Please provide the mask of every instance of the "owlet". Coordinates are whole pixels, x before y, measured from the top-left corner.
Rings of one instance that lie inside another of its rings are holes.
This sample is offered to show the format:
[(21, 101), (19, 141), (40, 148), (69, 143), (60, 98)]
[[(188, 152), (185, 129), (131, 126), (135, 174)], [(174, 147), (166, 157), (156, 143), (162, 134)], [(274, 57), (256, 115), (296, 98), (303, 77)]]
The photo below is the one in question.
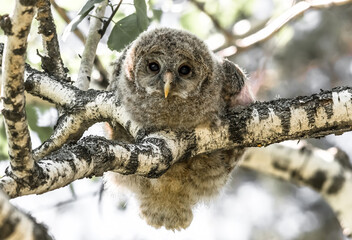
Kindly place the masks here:
[[(239, 67), (228, 60), (220, 59), (211, 52), (203, 41), (188, 32), (166, 28), (158, 28), (141, 34), (137, 39), (126, 48), (116, 64), (112, 81), (108, 89), (117, 92), (132, 119), (148, 129), (190, 130), (198, 126), (216, 126), (223, 115), (232, 108), (249, 103), (252, 99), (248, 88), (245, 84), (246, 77)], [(228, 180), (230, 174), (243, 152), (243, 148), (232, 150), (220, 150), (207, 154), (203, 154), (187, 159), (183, 159), (172, 166), (168, 171), (158, 178), (152, 179), (134, 175), (123, 175), (111, 172), (106, 173), (105, 178), (108, 189), (117, 186), (124, 186), (131, 190), (139, 200), (141, 216), (151, 225), (157, 228), (163, 226), (167, 229), (180, 229), (189, 227), (193, 217), (192, 207), (202, 200), (206, 200), (218, 193)], [(113, 130), (115, 140), (134, 142), (122, 127), (115, 126)]]

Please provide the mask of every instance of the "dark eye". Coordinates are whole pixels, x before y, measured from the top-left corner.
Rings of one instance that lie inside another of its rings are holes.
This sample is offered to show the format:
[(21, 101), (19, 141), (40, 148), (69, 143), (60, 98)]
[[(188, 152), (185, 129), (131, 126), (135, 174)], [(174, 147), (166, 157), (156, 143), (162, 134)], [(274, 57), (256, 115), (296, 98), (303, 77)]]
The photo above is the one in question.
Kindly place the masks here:
[(190, 66), (186, 65), (182, 65), (178, 70), (179, 74), (183, 76), (184, 76), (188, 75), (191, 71), (191, 70)]
[(155, 73), (159, 72), (160, 68), (159, 64), (156, 62), (152, 62), (148, 64), (148, 66), (149, 70)]

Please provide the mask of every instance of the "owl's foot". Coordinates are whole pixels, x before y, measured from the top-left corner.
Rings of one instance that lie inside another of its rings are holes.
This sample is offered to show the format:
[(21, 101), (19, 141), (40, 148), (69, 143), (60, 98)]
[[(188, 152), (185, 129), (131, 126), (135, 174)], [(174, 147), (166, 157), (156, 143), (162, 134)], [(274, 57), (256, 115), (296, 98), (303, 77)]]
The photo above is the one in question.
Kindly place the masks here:
[(156, 228), (164, 227), (169, 230), (178, 230), (186, 229), (191, 223), (193, 218), (193, 214), (190, 206), (186, 205), (182, 205), (172, 202), (172, 204), (176, 204), (171, 206), (165, 203), (161, 205), (147, 204), (141, 204), (140, 208), (142, 217), (146, 220), (147, 224), (148, 224)]

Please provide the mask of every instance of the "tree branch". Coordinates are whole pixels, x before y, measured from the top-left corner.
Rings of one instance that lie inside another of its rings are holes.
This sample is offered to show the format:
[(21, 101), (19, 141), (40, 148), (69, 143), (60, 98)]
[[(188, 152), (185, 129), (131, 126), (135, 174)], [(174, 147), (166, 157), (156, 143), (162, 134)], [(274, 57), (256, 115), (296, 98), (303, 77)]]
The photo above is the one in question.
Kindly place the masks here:
[[(98, 56), (95, 56), (94, 60), (94, 64), (97, 69), (102, 77), (102, 80), (100, 84), (103, 88), (106, 88), (108, 85), (108, 78), (109, 74), (108, 73), (102, 64)], [(71, 20), (68, 15), (66, 10), (58, 5), (55, 1), (56, 0), (51, 0), (51, 2), (53, 6), (57, 12), (66, 23), (70, 23), (72, 21)], [(80, 28), (76, 28), (74, 31), (74, 34), (80, 39), (83, 44), (85, 44), (86, 41), (85, 40), (84, 34), (78, 29)]]
[(2, 27), (7, 35), (7, 40), (4, 57), (2, 86), (1, 99), (3, 107), (1, 111), (5, 119), (5, 125), (9, 148), (9, 154), (11, 167), (15, 176), (22, 177), (28, 175), (28, 172), (33, 169), (34, 165), (31, 152), (31, 141), (29, 133), (25, 110), (24, 81), (24, 64), (26, 56), (27, 42), (27, 37), (29, 33), (31, 24), (35, 11), (34, 5), (36, 1), (16, 1), (14, 12), (12, 17), (5, 16), (6, 20), (2, 22)]
[(15, 239), (38, 240), (51, 240), (52, 238), (48, 233), (46, 228), (42, 225), (37, 223), (32, 217), (23, 213), (10, 204), (8, 197), (0, 189), (0, 239)]
[(75, 86), (82, 90), (87, 90), (89, 87), (91, 75), (92, 70), (98, 44), (102, 36), (99, 32), (103, 25), (102, 18), (104, 17), (105, 11), (108, 2), (109, 1), (105, 0), (100, 3), (96, 5), (93, 11), (96, 14), (95, 17), (91, 18), (89, 30), (85, 45), (84, 51), (82, 55), (81, 63), (77, 79), (75, 83)]
[[(64, 186), (76, 179), (94, 176), (101, 176), (103, 172), (112, 170), (124, 174), (136, 174), (148, 177), (157, 177), (164, 173), (170, 166), (179, 160), (203, 153), (211, 152), (218, 149), (228, 149), (236, 147), (262, 146), (290, 139), (297, 139), (309, 137), (320, 137), (330, 134), (339, 134), (352, 129), (352, 88), (342, 87), (305, 97), (297, 97), (293, 99), (280, 99), (268, 102), (258, 102), (246, 108), (227, 114), (218, 127), (209, 128), (199, 127), (191, 131), (178, 131), (172, 132), (168, 130), (157, 132), (153, 129), (144, 129), (129, 119), (129, 117), (115, 92), (96, 91), (92, 90), (84, 92), (70, 85), (58, 82), (39, 72), (34, 72), (27, 78), (26, 85), (27, 91), (34, 95), (41, 96), (57, 104), (62, 101), (61, 105), (66, 112), (66, 116), (72, 120), (84, 118), (87, 125), (78, 120), (76, 126), (74, 121), (60, 120), (55, 131), (61, 132), (55, 136), (67, 136), (77, 134), (94, 122), (110, 120), (114, 124), (120, 124), (126, 128), (136, 140), (136, 144), (128, 144), (110, 141), (99, 137), (91, 137), (82, 139), (76, 144), (70, 144), (60, 148), (69, 138), (57, 140), (53, 139), (44, 144), (44, 155), (48, 154), (47, 148), (60, 149), (39, 161), (32, 175), (23, 181), (12, 177), (11, 171), (7, 171), (7, 177), (1, 178), (0, 187), (12, 197), (34, 193), (40, 193)], [(48, 92), (48, 87), (53, 87), (54, 91)]]
[[(352, 108), (351, 97), (352, 89), (349, 87), (339, 87), (329, 91), (321, 91), (320, 93), (304, 97), (298, 97), (291, 99), (279, 99), (267, 102), (257, 102), (244, 109), (235, 111), (227, 114), (219, 127), (211, 129), (198, 128), (194, 130), (200, 139), (213, 136), (210, 146), (210, 151), (220, 148), (263, 146), (290, 139), (295, 139), (311, 137), (320, 137), (330, 134), (339, 134), (352, 129)], [(141, 139), (141, 133), (143, 129), (130, 120), (126, 113), (126, 109), (121, 105), (118, 97), (115, 92), (96, 91), (91, 90), (88, 95), (69, 85), (55, 81), (48, 76), (36, 71), (28, 77), (26, 83), (26, 90), (31, 94), (43, 97), (51, 101), (56, 104), (64, 103), (63, 107), (70, 110), (69, 114), (73, 116), (84, 109), (85, 118), (97, 121), (109, 119), (125, 127), (136, 138)], [(48, 90), (50, 86), (57, 86), (54, 93)], [(68, 98), (63, 97), (64, 92), (68, 93)], [(101, 107), (97, 102), (104, 102)], [(80, 100), (84, 95), (84, 101)], [(151, 128), (149, 132), (154, 131)], [(196, 152), (197, 155), (202, 152)]]
[(254, 33), (248, 36), (241, 39), (233, 39), (232, 44), (223, 49), (217, 51), (217, 55), (218, 54), (223, 57), (229, 57), (242, 51), (258, 43), (266, 40), (275, 34), (279, 30), (293, 19), (298, 17), (306, 11), (310, 9), (317, 8), (326, 8), (332, 6), (347, 4), (352, 2), (351, 0), (307, 0), (305, 1), (301, 1), (297, 3), (278, 17), (269, 21), (269, 22), (265, 27)]
[(263, 149), (253, 148), (246, 151), (244, 159), (241, 166), (292, 182), (295, 182), (301, 185), (310, 187), (320, 193), (329, 204), (335, 213), (341, 224), (345, 228), (343, 232), (351, 238), (352, 222), (352, 203), (350, 200), (352, 197), (352, 173), (351, 168), (344, 167), (340, 162), (338, 152), (334, 149), (335, 154), (332, 154), (332, 151), (325, 151), (307, 146), (302, 146), (298, 148), (289, 147), (280, 144), (276, 144)]
[(38, 33), (42, 35), (44, 49), (45, 51), (45, 56), (40, 55), (42, 62), (42, 68), (47, 72), (58, 78), (63, 80), (67, 79), (67, 69), (65, 68), (61, 57), (59, 44), (57, 36), (56, 27), (54, 23), (53, 17), (52, 15), (50, 1), (48, 0), (38, 0), (36, 5), (38, 9), (37, 17), (36, 18), (39, 23), (39, 31)]
[(101, 36), (103, 37), (106, 32), (107, 29), (111, 22), (112, 22), (113, 18), (119, 9), (122, 3), (122, 0), (120, 0), (116, 7), (114, 9), (112, 5), (111, 6), (112, 13), (110, 14), (109, 18), (105, 21), (104, 22), (103, 26), (100, 32)]
[[(51, 3), (54, 8), (59, 15), (67, 24), (71, 22), (71, 20), (67, 13), (67, 10), (66, 10), (57, 4), (55, 0), (50, 0)], [(85, 37), (81, 30), (78, 28), (77, 27), (74, 31), (75, 35), (79, 38), (82, 43), (85, 44)]]
[(76, 144), (70, 144), (66, 145), (61, 149), (44, 158), (37, 163), (36, 168), (31, 177), (19, 179), (13, 178), (11, 172), (7, 171), (5, 177), (1, 178), (0, 183), (0, 188), (4, 191), (11, 197), (15, 197), (34, 193), (39, 194), (65, 186), (77, 179), (80, 179), (85, 177), (100, 176), (107, 171), (115, 171), (124, 174), (137, 174), (149, 177), (158, 177), (168, 169), (172, 161), (171, 153), (162, 140), (154, 139), (147, 139), (139, 144), (127, 144), (115, 142), (99, 137), (88, 137), (82, 139)]

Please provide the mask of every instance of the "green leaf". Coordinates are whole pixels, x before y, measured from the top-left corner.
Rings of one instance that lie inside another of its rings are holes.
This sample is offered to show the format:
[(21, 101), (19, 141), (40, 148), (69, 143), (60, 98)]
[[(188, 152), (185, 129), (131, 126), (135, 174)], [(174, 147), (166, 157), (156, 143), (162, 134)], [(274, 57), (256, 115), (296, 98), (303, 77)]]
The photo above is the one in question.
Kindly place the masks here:
[(69, 33), (73, 31), (77, 28), (78, 24), (87, 16), (94, 7), (94, 4), (101, 2), (105, 0), (88, 0), (84, 6), (81, 9), (77, 15), (66, 27), (63, 34), (63, 39), (66, 39)]
[[(65, 40), (69, 34), (69, 33), (74, 31), (77, 27), (80, 22), (88, 15), (89, 11), (87, 11), (87, 12), (81, 15), (76, 16), (66, 27), (64, 30), (63, 35), (62, 39), (63, 38)], [(91, 10), (94, 8), (92, 7), (90, 10)]]
[(94, 4), (99, 3), (105, 0), (88, 0), (86, 3), (81, 9), (78, 14), (79, 15), (84, 15), (84, 14), (86, 15), (93, 9), (94, 5)]
[[(182, 27), (193, 33), (199, 37), (203, 39), (206, 39), (209, 35), (210, 32), (212, 28), (212, 26), (209, 21), (208, 17), (197, 9), (193, 8), (186, 13), (181, 16), (180, 21)], [(208, 24), (204, 24), (208, 22), (210, 23)], [(198, 27), (201, 26), (203, 27)]]
[(147, 29), (149, 24), (149, 20), (147, 14), (147, 6), (145, 0), (134, 0), (134, 6), (136, 10), (137, 21), (138, 27), (141, 30), (139, 31), (143, 31)]
[(127, 45), (137, 38), (137, 36), (144, 30), (140, 30), (137, 26), (137, 15), (134, 13), (117, 22), (112, 30), (108, 40), (108, 47), (112, 50), (120, 51), (121, 50)]

